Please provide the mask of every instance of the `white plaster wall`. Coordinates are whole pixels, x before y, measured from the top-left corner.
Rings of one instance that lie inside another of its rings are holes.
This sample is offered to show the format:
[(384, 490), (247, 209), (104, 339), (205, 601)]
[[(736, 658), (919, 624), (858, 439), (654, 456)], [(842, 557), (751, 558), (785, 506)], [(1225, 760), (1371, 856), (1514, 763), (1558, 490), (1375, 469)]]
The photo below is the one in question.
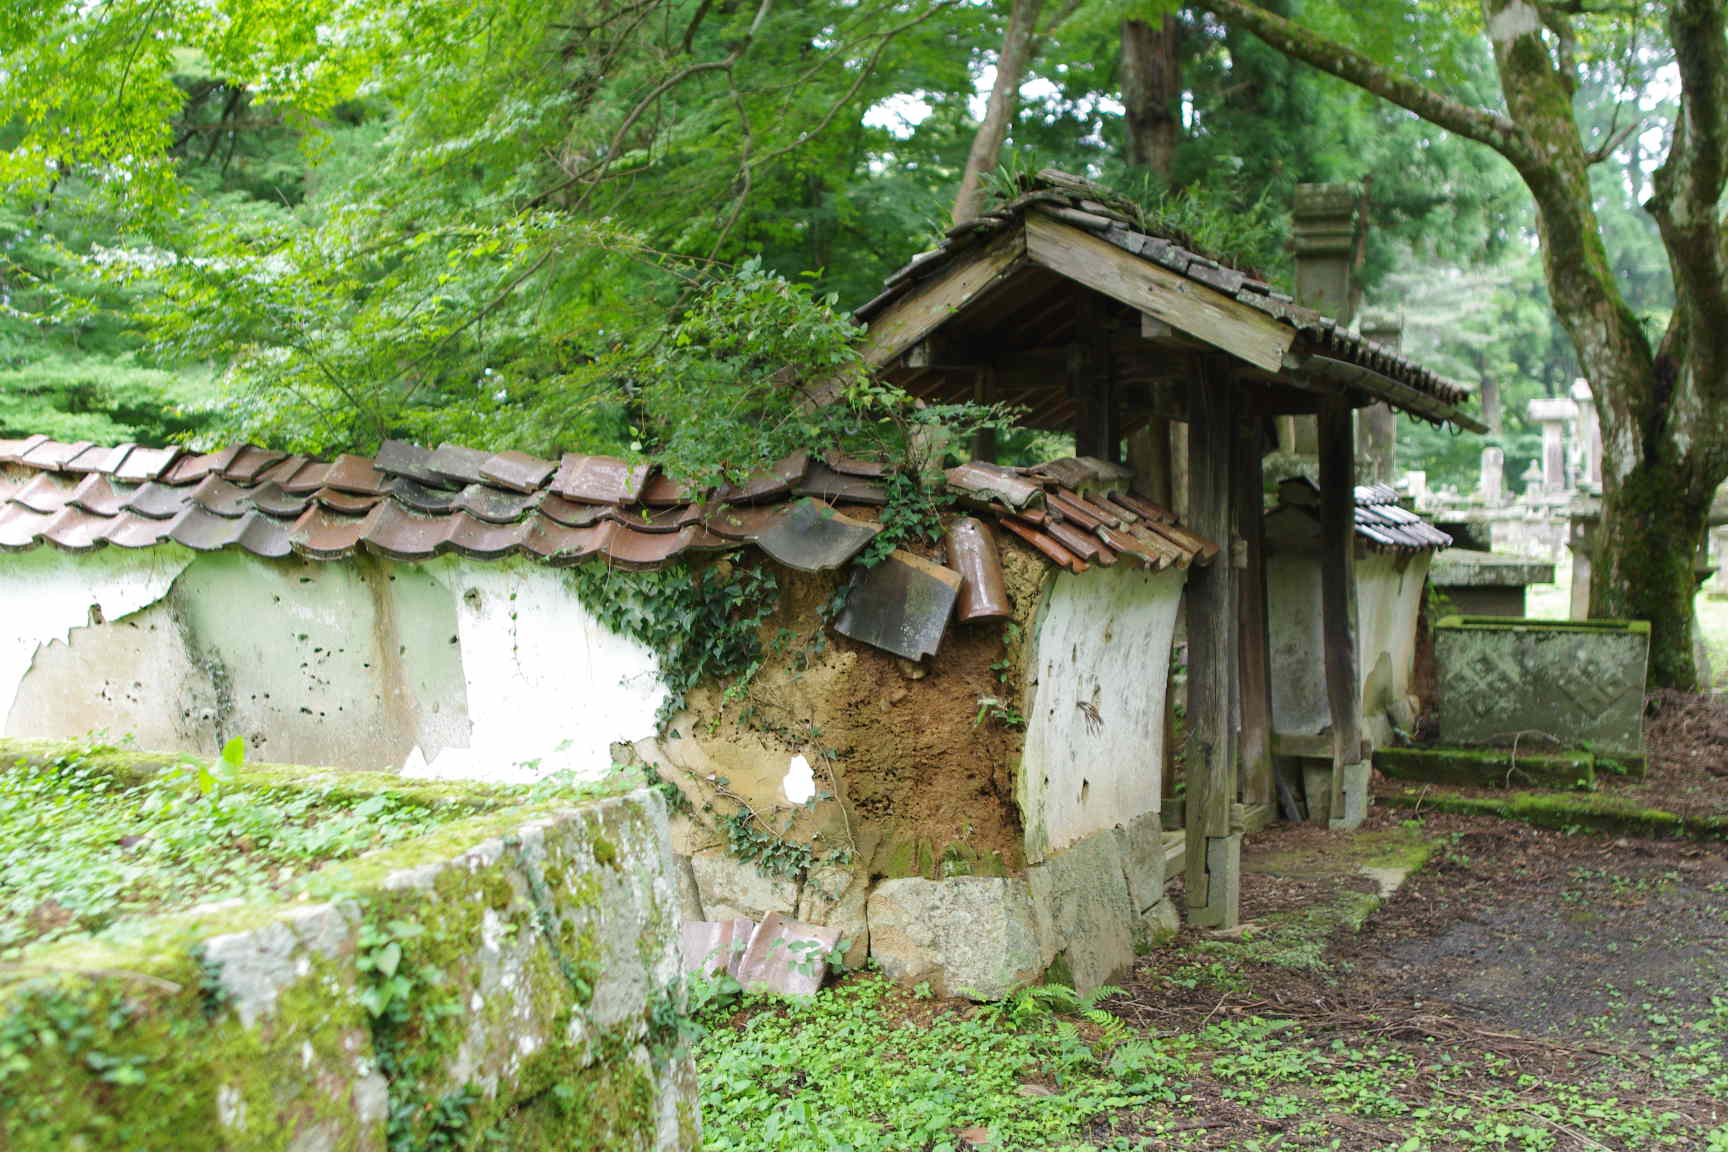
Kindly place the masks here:
[[(1330, 728), (1330, 708), (1325, 685), (1323, 619), (1318, 558), (1310, 553), (1293, 551), (1270, 556), (1267, 563), (1271, 677), (1274, 727), (1277, 732), (1299, 735), (1317, 735)], [(1391, 553), (1359, 552), (1355, 561), (1358, 667), (1364, 717), (1374, 729), (1382, 728), (1384, 710), (1411, 692), (1418, 622), (1431, 556), (1423, 553), (1402, 557)], [(1375, 731), (1368, 734), (1380, 740), (1386, 733)]]
[(653, 653), (598, 626), (557, 572), (524, 564), (450, 560), (417, 566), (364, 558), (343, 562), (267, 561), (240, 554), (196, 555), (182, 549), (68, 555), (47, 549), (0, 558), (0, 715), (5, 735), (69, 737), (100, 729), (155, 750), (208, 753), (239, 734), (255, 759), (403, 770), (418, 775), (521, 781), (567, 767), (594, 778), (610, 767), (610, 744), (650, 736), (661, 693)]
[(1121, 825), (1159, 808), (1164, 750), (1166, 671), (1185, 577), (1179, 570), (1153, 573), (1123, 565), (1094, 569), (1082, 576), (1058, 574), (1038, 619), (1027, 684), (1027, 725), (1018, 788), (1028, 863), (1036, 862), (1090, 834)]
[(565, 572), (521, 561), (479, 562), (448, 559), (428, 566), (451, 592), (456, 605), (471, 734), (469, 748), (450, 748), (411, 772), (430, 776), (499, 779), (531, 779), (551, 771), (568, 770), (596, 779), (610, 769), (612, 743), (644, 739), (654, 734), (656, 712), (664, 695), (654, 654), (637, 641), (611, 633), (581, 606)]

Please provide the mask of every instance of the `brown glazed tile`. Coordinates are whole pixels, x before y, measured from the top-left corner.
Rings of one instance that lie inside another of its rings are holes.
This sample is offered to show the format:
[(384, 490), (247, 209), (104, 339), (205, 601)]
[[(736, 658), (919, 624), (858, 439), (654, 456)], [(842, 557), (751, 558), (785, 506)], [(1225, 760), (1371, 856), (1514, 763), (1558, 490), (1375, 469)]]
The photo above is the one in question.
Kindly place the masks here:
[(358, 543), (364, 529), (366, 517), (340, 514), (311, 502), (305, 511), (288, 530), (288, 541), (296, 553), (320, 559), (336, 559), (350, 555)]
[[(391, 495), (394, 500), (410, 510), (432, 514), (445, 514), (455, 508), (460, 497), (460, 492), (452, 487), (427, 485), (410, 478), (398, 476)], [(441, 486), (449, 483), (441, 481)]]
[(1107, 523), (1102, 516), (1095, 514), (1080, 503), (1067, 498), (1058, 492), (1047, 495), (1049, 509), (1079, 527), (1083, 531), (1090, 532)]
[(145, 482), (121, 506), (127, 510), (152, 519), (169, 519), (181, 513), (189, 504), (191, 489), (171, 487), (157, 482)]
[(654, 507), (665, 507), (696, 502), (697, 493), (685, 487), (682, 483), (663, 473), (656, 471), (642, 488), (640, 494), (641, 503)]
[(852, 519), (815, 499), (805, 498), (783, 508), (756, 540), (757, 545), (772, 558), (789, 567), (806, 572), (830, 570), (841, 567), (866, 547), (881, 530), (881, 525)]
[(653, 472), (653, 466), (645, 462), (633, 463), (613, 457), (566, 453), (562, 457), (551, 486), (554, 493), (575, 501), (599, 504), (631, 504), (639, 502)]
[(540, 498), (540, 492), (507, 491), (487, 484), (473, 484), (463, 488), (452, 506), (489, 523), (506, 524), (518, 522), (534, 509)]
[(240, 487), (215, 474), (209, 474), (189, 491), (189, 499), (193, 503), (216, 515), (226, 518), (239, 518), (247, 512), (248, 501), (254, 490)]
[(69, 496), (67, 503), (99, 516), (110, 517), (116, 516), (135, 490), (133, 486), (118, 484), (109, 476), (101, 473), (91, 473), (80, 482)]
[(368, 512), (376, 505), (385, 500), (384, 496), (356, 494), (329, 487), (321, 487), (311, 497), (319, 505), (341, 513), (356, 514)]
[(604, 555), (610, 563), (625, 569), (642, 570), (658, 568), (676, 557), (690, 544), (686, 529), (676, 533), (657, 533), (639, 532), (617, 524), (615, 529), (604, 542)]
[(538, 491), (559, 466), (519, 451), (506, 451), (490, 456), (479, 471), (486, 482), (520, 493), (532, 493)]
[(1081, 494), (1066, 487), (1058, 487), (1055, 495), (1062, 502), (1063, 506), (1072, 506), (1099, 523), (1106, 524), (1113, 528), (1122, 527), (1121, 521), (1107, 510), (1089, 500)]
[(1110, 499), (1136, 513), (1144, 519), (1160, 523), (1174, 523), (1177, 518), (1172, 511), (1133, 493), (1117, 488), (1110, 493)]
[(520, 548), (527, 531), (527, 524), (494, 525), (457, 511), (448, 518), (450, 525), (448, 536), (450, 547), (470, 557), (488, 559), (509, 555)]
[(780, 505), (738, 507), (703, 505), (703, 522), (710, 531), (731, 540), (755, 541), (783, 510)]
[(246, 484), (260, 482), (264, 477), (264, 473), (289, 458), (286, 454), (246, 444), (230, 448), (233, 454), (220, 470), (224, 477), (237, 483)]
[(271, 516), (290, 519), (298, 517), (305, 509), (311, 497), (307, 495), (293, 495), (284, 491), (279, 484), (272, 482), (250, 490), (248, 497), (251, 506)]
[(963, 581), (959, 572), (898, 549), (871, 568), (855, 567), (845, 605), (833, 626), (843, 635), (913, 661), (936, 654)]
[(428, 559), (439, 554), (446, 548), (452, 522), (451, 517), (415, 515), (405, 510), (392, 500), (383, 500), (366, 520), (362, 538), (368, 549), (398, 560), (413, 561)]
[(256, 473), (250, 482), (260, 486), (273, 483), (280, 485), (287, 483), (305, 466), (309, 458), (300, 454), (294, 454), (283, 458)]
[(121, 548), (134, 549), (152, 547), (166, 540), (171, 521), (148, 518), (128, 511), (123, 511), (109, 520), (100, 535), (108, 543)]
[(716, 491), (715, 498), (725, 502), (743, 504), (759, 503), (788, 495), (803, 480), (810, 463), (808, 454), (800, 452), (789, 456), (773, 465), (766, 471), (754, 474), (742, 483), (725, 485)]
[(949, 525), (945, 533), (944, 542), (949, 567), (960, 573), (962, 582), (956, 604), (956, 618), (962, 622), (1006, 618), (1012, 616), (1012, 605), (1007, 593), (999, 552), (994, 535), (986, 524), (973, 517), (961, 517)]
[(238, 542), (244, 527), (242, 520), (217, 516), (194, 504), (189, 506), (168, 525), (167, 536), (179, 544), (194, 550), (204, 552), (218, 551)]
[(785, 996), (811, 997), (820, 989), (827, 971), (827, 960), (838, 944), (841, 932), (840, 928), (818, 926), (785, 918), (778, 912), (769, 912), (751, 934), (739, 961), (736, 979), (745, 989)]
[(232, 446), (216, 452), (201, 454), (190, 454), (183, 456), (159, 478), (160, 482), (176, 486), (195, 483), (213, 472), (219, 472), (231, 462), (243, 446)]
[(172, 467), (175, 462), (184, 454), (184, 450), (177, 447), (155, 448), (136, 447), (128, 454), (115, 473), (117, 479), (128, 482), (155, 481)]
[(863, 504), (886, 505), (888, 496), (887, 486), (876, 480), (843, 474), (818, 461), (812, 461), (805, 475), (793, 490), (796, 496), (813, 497), (832, 502), (843, 501)]
[(1070, 551), (1083, 560), (1089, 562), (1096, 562), (1104, 545), (1096, 537), (1072, 523), (1052, 521), (1045, 524), (1043, 531), (1054, 538)]
[(59, 512), (71, 499), (76, 487), (75, 482), (68, 475), (52, 472), (40, 472), (35, 474), (31, 481), (12, 496), (11, 502), (39, 513), (50, 514)]
[(22, 439), (10, 439), (0, 440), (0, 464), (21, 464), (28, 453), (49, 441), (49, 437), (39, 434)]
[(388, 493), (392, 485), (391, 478), (378, 472), (368, 458), (350, 454), (339, 455), (331, 464), (323, 480), (323, 486), (354, 495), (382, 495)]
[(686, 547), (691, 550), (704, 551), (725, 551), (734, 550), (739, 547), (739, 543), (709, 531), (705, 525), (695, 524), (680, 530), (687, 542)]
[(400, 479), (407, 479), (432, 488), (454, 487), (450, 481), (430, 468), (429, 463), (433, 453), (430, 449), (402, 440), (386, 440), (380, 446), (373, 460), (374, 467), (380, 472)]
[(607, 516), (611, 510), (608, 505), (572, 501), (549, 490), (538, 505), (538, 513), (560, 524), (571, 527), (587, 527)]
[(292, 550), (288, 537), (288, 527), (283, 522), (254, 511), (245, 517), (238, 542), (241, 547), (256, 556), (273, 559), (282, 558), (291, 554)]
[(305, 460), (290, 476), (278, 476), (272, 469), (271, 478), (286, 492), (292, 495), (309, 495), (324, 485), (324, 481), (330, 470), (330, 465), (323, 461)]
[(1098, 537), (1109, 547), (1120, 553), (1133, 556), (1144, 565), (1155, 570), (1162, 570), (1173, 563), (1186, 568), (1187, 556), (1179, 550), (1169, 550), (1159, 547), (1157, 540), (1149, 534), (1142, 535), (1133, 531), (1101, 526), (1097, 531)]
[(37, 468), (47, 470), (59, 470), (69, 461), (92, 446), (90, 441), (82, 441), (69, 444), (50, 440), (46, 440), (24, 454), (22, 462)]
[(617, 529), (614, 523), (607, 521), (584, 527), (568, 526), (548, 517), (542, 512), (529, 519), (523, 539), (523, 550), (546, 562), (558, 566), (574, 564), (600, 551), (604, 546), (606, 538)]
[(492, 455), (489, 451), (468, 448), (450, 443), (445, 443), (431, 453), (425, 465), (431, 473), (457, 485), (463, 485), (483, 482), (481, 468)]
[(1137, 528), (1168, 541), (1193, 557), (1193, 562), (1203, 567), (1210, 563), (1220, 550), (1218, 545), (1174, 523), (1143, 521)]
[(110, 523), (109, 519), (91, 514), (79, 508), (67, 507), (51, 517), (41, 530), (41, 538), (66, 551), (82, 552), (102, 547), (105, 542), (99, 535)]
[(23, 551), (35, 547), (42, 533), (55, 514), (39, 513), (19, 504), (8, 504), (0, 507), (0, 550), (11, 551)]
[(114, 447), (92, 446), (67, 462), (63, 467), (63, 471), (78, 473), (104, 473), (111, 474), (117, 471), (135, 445), (131, 444), (123, 444)]
[(615, 506), (605, 508), (604, 513), (606, 517), (630, 529), (647, 532), (673, 532), (701, 520), (703, 512), (695, 505), (674, 506), (658, 509), (638, 505), (633, 507)]
[(1003, 528), (1019, 538), (1040, 553), (1047, 559), (1071, 572), (1085, 572), (1087, 564), (1048, 534), (1028, 524), (1013, 518), (1003, 518), (999, 522)]

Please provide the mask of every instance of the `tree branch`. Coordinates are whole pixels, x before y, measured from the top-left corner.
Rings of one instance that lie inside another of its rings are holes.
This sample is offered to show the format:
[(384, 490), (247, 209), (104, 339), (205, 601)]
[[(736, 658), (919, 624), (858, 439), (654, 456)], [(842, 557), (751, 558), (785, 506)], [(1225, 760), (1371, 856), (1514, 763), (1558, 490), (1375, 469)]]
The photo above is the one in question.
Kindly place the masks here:
[(1439, 93), (1412, 78), (1377, 63), (1363, 53), (1337, 43), (1244, 0), (1199, 0), (1200, 5), (1227, 23), (1248, 30), (1278, 50), (1397, 105), (1446, 130), (1491, 147), (1523, 171), (1544, 163), (1523, 130), (1507, 117)]

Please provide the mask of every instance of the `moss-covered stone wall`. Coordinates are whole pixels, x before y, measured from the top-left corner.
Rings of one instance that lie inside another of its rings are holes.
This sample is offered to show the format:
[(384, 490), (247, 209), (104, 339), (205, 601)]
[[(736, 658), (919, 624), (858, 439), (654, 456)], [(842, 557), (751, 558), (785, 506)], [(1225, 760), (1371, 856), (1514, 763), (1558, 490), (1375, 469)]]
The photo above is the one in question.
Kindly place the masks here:
[[(490, 1149), (686, 1150), (699, 1144), (693, 1068), (682, 1043), (675, 893), (663, 800), (648, 790), (578, 801), (565, 797), (488, 805), (467, 785), (452, 794), (475, 811), (422, 837), (315, 871), (284, 902), (236, 901), (122, 923), (102, 934), (28, 948), (0, 966), (0, 1150), (125, 1149), (243, 1150)], [(316, 786), (342, 785), (324, 773)]]

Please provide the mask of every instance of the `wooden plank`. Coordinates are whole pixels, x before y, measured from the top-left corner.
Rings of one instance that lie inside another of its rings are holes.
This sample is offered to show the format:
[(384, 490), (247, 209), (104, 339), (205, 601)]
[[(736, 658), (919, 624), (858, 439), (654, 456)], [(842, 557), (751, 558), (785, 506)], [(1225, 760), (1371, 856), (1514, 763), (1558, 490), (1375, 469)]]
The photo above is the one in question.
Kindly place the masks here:
[(1263, 539), (1263, 469), (1260, 418), (1256, 416), (1237, 421), (1235, 476), (1238, 495), (1237, 530), (1244, 543), (1245, 565), (1240, 577), (1241, 743), (1242, 797), (1245, 804), (1270, 807), (1276, 798), (1271, 740), (1272, 721), (1270, 691), (1269, 636), (1265, 559)]
[(1353, 573), (1354, 549), (1354, 460), (1351, 408), (1343, 393), (1328, 398), (1318, 417), (1321, 577), (1324, 664), (1333, 740), (1332, 810), (1335, 816), (1343, 814), (1343, 766), (1362, 760), (1360, 683), (1357, 668), (1355, 584)]
[(1034, 212), (1027, 216), (1024, 227), (1027, 255), (1031, 262), (1060, 273), (1266, 371), (1277, 373), (1296, 336), (1293, 328), (1210, 287), (1131, 254), (1094, 235)]
[(1025, 238), (1021, 229), (1010, 229), (984, 245), (965, 252), (887, 306), (870, 321), (862, 358), (872, 368), (877, 368), (899, 356), (998, 283), (1025, 266)]
[[(1238, 673), (1238, 601), (1236, 568), (1226, 561), (1191, 570), (1188, 580), (1188, 684), (1185, 828), (1187, 836), (1186, 885), (1191, 921), (1228, 928), (1236, 876), (1213, 874), (1207, 869), (1220, 861), (1219, 842), (1231, 835), (1231, 810), (1237, 796), (1235, 735), (1231, 721), (1232, 684)], [(1223, 365), (1210, 361), (1189, 383), (1189, 521), (1194, 532), (1215, 541), (1228, 542), (1234, 518), (1233, 461), (1235, 389), (1222, 374)]]

